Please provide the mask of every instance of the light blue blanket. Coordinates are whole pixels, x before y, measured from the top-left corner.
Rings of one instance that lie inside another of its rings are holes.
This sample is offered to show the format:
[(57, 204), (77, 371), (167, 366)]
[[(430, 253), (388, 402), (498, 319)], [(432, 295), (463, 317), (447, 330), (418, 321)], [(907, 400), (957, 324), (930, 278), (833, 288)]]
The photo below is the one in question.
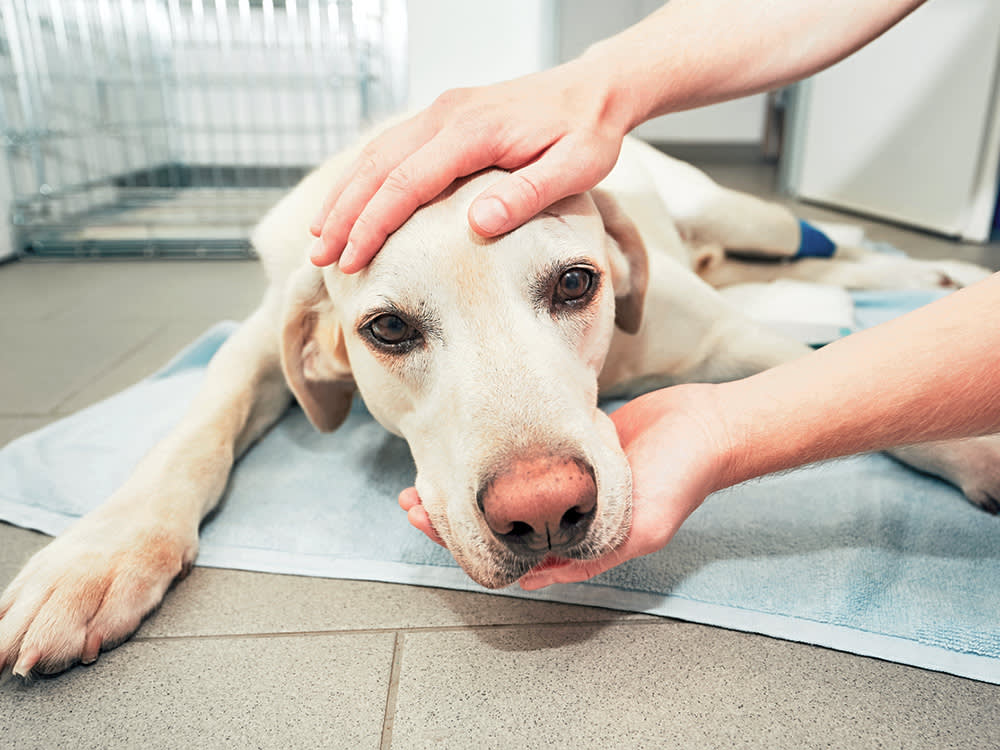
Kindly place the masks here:
[[(952, 486), (912, 471), (880, 454), (825, 463), (743, 484), (710, 497), (662, 552), (621, 566), (588, 583), (556, 587), (528, 596), (514, 586), (504, 594), (654, 613), (835, 648), (1000, 684), (1000, 520), (974, 508)], [(333, 434), (317, 434), (295, 407), (238, 463), (220, 510), (204, 525), (200, 565), (321, 576), (366, 579), (478, 590), (444, 551), (410, 527), (395, 501), (398, 491), (412, 483), (414, 468), (406, 445), (376, 424), (358, 402), (345, 425)], [(0, 452), (0, 519), (54, 534), (101, 501), (124, 480), (140, 457), (178, 418), (202, 377), (204, 365), (237, 324), (223, 323), (211, 329), (154, 376), (104, 402), (14, 442)], [(856, 296), (858, 319), (867, 326), (936, 297), (923, 293), (877, 293)]]

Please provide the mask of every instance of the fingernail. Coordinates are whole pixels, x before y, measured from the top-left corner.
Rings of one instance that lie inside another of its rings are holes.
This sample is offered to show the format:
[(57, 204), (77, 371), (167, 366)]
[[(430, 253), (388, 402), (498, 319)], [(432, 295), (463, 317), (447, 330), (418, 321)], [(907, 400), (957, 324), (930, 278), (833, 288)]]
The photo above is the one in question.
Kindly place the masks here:
[(509, 220), (509, 214), (503, 203), (498, 198), (490, 197), (475, 202), (471, 208), (471, 217), (476, 226), (483, 231), (490, 234), (497, 234), (505, 228)]
[(312, 246), (309, 251), (309, 257), (315, 266), (321, 266), (325, 265), (326, 257), (325, 247), (322, 240), (317, 240)]
[(349, 241), (346, 245), (340, 257), (339, 266), (342, 269), (351, 264), (355, 259), (357, 254), (353, 243)]

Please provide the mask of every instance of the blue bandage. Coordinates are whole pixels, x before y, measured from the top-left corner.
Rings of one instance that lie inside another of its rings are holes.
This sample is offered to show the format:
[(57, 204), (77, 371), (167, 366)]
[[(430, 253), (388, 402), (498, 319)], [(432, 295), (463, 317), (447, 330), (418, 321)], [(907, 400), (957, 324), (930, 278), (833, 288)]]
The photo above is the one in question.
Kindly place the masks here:
[(833, 256), (836, 248), (835, 243), (823, 232), (805, 221), (800, 220), (801, 237), (800, 244), (795, 256), (796, 258), (809, 257), (829, 258)]

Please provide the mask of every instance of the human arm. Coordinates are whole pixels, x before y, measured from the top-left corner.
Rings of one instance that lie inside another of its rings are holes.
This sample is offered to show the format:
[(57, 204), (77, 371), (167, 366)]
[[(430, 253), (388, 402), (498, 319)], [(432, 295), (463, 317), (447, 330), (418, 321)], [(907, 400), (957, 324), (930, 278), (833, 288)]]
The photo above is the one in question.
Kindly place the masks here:
[(373, 140), (332, 188), (311, 228), (319, 239), (311, 257), (318, 266), (338, 262), (346, 272), (360, 271), (377, 252), (386, 236), (456, 179), (493, 165), (513, 172), (481, 195), (470, 206), (469, 221), (474, 230), (487, 237), (511, 230), (564, 196), (585, 191), (598, 183), (613, 167), (625, 133), (651, 117), (772, 89), (821, 70), (866, 44), (921, 4), (922, 0), (889, 0), (875, 4), (859, 0), (804, 2), (800, 0), (672, 0), (638, 24), (589, 48), (580, 58), (540, 73), (484, 87), (448, 91), (428, 108)]
[[(557, 583), (585, 580), (627, 560), (660, 550), (709, 493), (752, 478), (820, 460), (915, 443), (1000, 432), (1000, 273), (890, 322), (842, 339), (804, 357), (741, 380), (716, 385), (692, 384), (655, 391), (629, 403), (612, 415), (633, 473), (634, 507), (632, 528), (626, 542), (609, 556), (592, 561), (568, 562), (531, 572), (520, 580), (526, 590)], [(421, 511), (410, 510), (411, 523)]]

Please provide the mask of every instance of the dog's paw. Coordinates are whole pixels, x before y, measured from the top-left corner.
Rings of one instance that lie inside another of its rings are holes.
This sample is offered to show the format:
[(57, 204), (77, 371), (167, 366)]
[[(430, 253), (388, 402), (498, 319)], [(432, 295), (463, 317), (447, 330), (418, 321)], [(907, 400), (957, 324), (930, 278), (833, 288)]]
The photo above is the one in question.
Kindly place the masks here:
[(935, 286), (943, 288), (962, 288), (969, 286), (985, 279), (992, 275), (992, 271), (973, 264), (960, 261), (948, 260), (940, 260), (936, 261), (921, 261), (920, 265), (923, 269), (927, 277), (927, 286)]
[(19, 676), (57, 673), (79, 662), (93, 663), (102, 651), (118, 645), (136, 630), (144, 617), (158, 605), (172, 581), (187, 572), (197, 552), (197, 532), (183, 532), (101, 512), (86, 517), (33, 556), (0, 597), (0, 675), (7, 669)]
[(989, 269), (969, 263), (952, 260), (941, 260), (929, 261), (873, 255), (867, 258), (867, 271), (878, 277), (872, 287), (922, 289), (951, 289), (964, 288), (987, 278), (993, 273)]
[(970, 502), (992, 514), (1000, 514), (1000, 434), (983, 437), (935, 442), (905, 447), (892, 451), (892, 455), (919, 470), (943, 478), (961, 489)]

